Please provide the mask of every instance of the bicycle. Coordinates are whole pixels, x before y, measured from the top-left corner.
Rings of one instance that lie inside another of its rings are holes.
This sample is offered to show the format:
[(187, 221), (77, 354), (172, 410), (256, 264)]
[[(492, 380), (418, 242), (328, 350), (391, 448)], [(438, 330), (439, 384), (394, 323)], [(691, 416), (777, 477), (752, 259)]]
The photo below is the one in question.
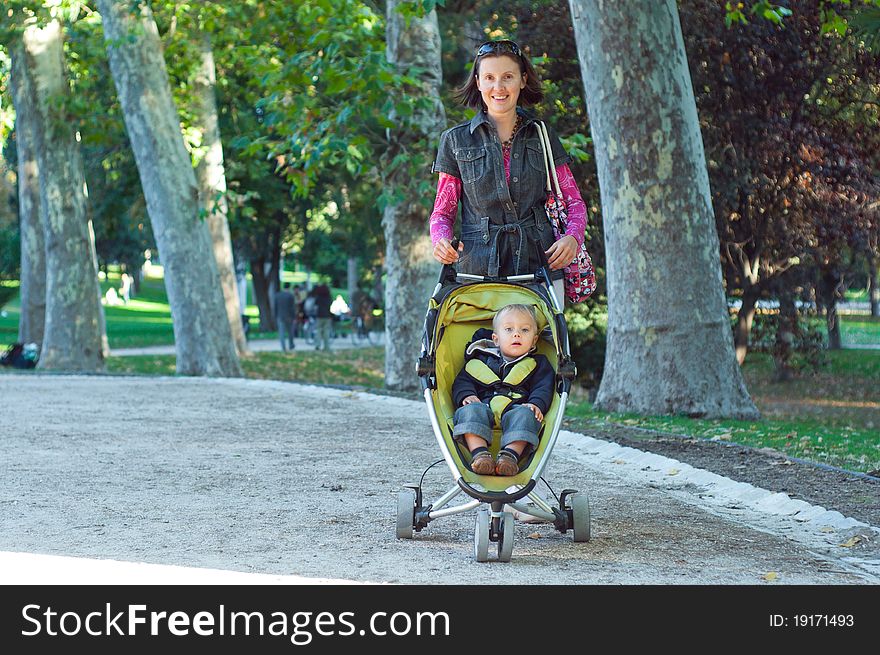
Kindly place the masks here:
[(363, 316), (355, 316), (352, 321), (351, 336), (353, 343), (357, 345), (368, 344), (373, 344), (373, 337)]

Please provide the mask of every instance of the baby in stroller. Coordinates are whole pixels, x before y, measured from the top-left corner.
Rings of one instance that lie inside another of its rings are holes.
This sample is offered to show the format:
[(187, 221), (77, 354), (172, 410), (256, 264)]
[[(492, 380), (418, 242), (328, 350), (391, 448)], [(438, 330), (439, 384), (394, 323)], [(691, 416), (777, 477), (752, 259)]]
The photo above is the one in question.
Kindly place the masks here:
[[(554, 503), (535, 490), (551, 453), (559, 433), (571, 384), (576, 374), (560, 299), (555, 293), (546, 269), (530, 275), (493, 278), (460, 273), (446, 266), (428, 304), (421, 352), (417, 369), (431, 425), (443, 458), (426, 467), (421, 480), (433, 466), (445, 461), (454, 485), (432, 502), (423, 496), (422, 482), (402, 485), (397, 497), (396, 537), (409, 540), (435, 520), (476, 509), (474, 540), (475, 560), (487, 562), (490, 543), (497, 543), (499, 562), (511, 559), (515, 531), (514, 514), (550, 523), (560, 532), (573, 532), (574, 542), (590, 541), (590, 514), (587, 494), (564, 488)], [(462, 493), (472, 499), (458, 504), (451, 502)]]
[[(477, 330), (465, 351), (465, 364), (454, 380), (451, 393), (456, 406), (453, 435), (455, 439), (463, 441), (471, 455), (471, 470), (481, 475), (515, 476), (519, 471), (519, 461), (525, 450), (537, 448), (541, 423), (553, 400), (555, 371), (545, 356), (535, 352), (539, 334), (536, 314), (532, 305), (510, 304), (503, 307), (494, 315), (492, 331), (482, 328)], [(501, 426), (501, 438), (497, 460), (492, 457), (489, 449), (495, 425)]]

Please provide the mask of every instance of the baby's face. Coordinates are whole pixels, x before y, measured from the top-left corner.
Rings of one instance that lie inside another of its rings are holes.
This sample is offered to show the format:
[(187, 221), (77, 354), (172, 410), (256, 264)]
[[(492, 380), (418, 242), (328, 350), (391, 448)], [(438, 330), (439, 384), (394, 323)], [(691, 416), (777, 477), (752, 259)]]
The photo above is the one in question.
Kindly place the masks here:
[(536, 344), (538, 337), (537, 325), (529, 314), (521, 312), (511, 311), (503, 314), (499, 320), (492, 337), (494, 342), (499, 348), (502, 354), (508, 358), (517, 358), (529, 352)]

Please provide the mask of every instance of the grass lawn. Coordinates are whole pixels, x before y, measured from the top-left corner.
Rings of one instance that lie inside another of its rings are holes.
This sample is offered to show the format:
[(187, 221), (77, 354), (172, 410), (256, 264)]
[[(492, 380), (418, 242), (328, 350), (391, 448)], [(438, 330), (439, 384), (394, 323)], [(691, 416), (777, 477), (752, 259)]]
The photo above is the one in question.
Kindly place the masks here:
[(853, 470), (866, 472), (880, 469), (880, 350), (845, 350), (828, 352), (828, 365), (818, 373), (805, 373), (786, 383), (773, 382), (773, 364), (769, 355), (750, 353), (742, 368), (750, 394), (763, 417), (758, 421), (690, 419), (686, 417), (645, 417), (597, 411), (588, 401), (574, 397), (567, 409), (567, 421), (574, 426), (602, 425), (608, 422), (654, 430), (716, 440), (721, 440), (760, 448), (769, 447), (791, 456)]
[[(162, 277), (146, 277), (137, 295), (126, 305), (104, 305), (108, 340), (111, 349), (160, 345), (172, 345), (174, 341), (172, 320)], [(20, 310), (17, 283), (3, 282), (0, 297), (7, 300), (0, 313), (0, 350), (17, 341)], [(249, 305), (244, 312), (252, 318), (251, 338), (275, 338), (278, 333), (257, 333), (259, 312), (256, 305)], [(111, 270), (108, 278), (101, 281), (101, 289), (104, 294), (111, 287), (120, 287), (119, 274)], [(293, 284), (305, 283), (305, 274), (285, 271), (284, 280)], [(338, 294), (344, 294), (344, 290), (333, 288), (331, 292), (334, 298)]]

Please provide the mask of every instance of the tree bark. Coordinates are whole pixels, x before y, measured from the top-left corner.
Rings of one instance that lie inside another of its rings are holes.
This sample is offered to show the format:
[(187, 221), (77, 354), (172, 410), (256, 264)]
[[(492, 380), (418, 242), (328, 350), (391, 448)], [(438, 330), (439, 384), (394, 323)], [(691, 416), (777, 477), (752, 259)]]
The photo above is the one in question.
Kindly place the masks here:
[(227, 316), (238, 353), (242, 355), (249, 353), (241, 318), (242, 310), (239, 300), (228, 218), (227, 188), (225, 175), (223, 150), (219, 127), (215, 88), (216, 80), (213, 54), (208, 34), (202, 34), (199, 42), (200, 66), (192, 82), (195, 110), (196, 127), (201, 129), (203, 155), (196, 168), (201, 209), (205, 214), (211, 236), (214, 256), (218, 268)]
[(138, 168), (149, 215), (164, 270), (166, 289), (171, 309), (177, 354), (176, 371), (184, 375), (238, 376), (242, 374), (224, 302), (217, 266), (213, 256), (211, 237), (206, 223), (200, 219), (198, 189), (191, 161), (183, 142), (178, 115), (172, 99), (157, 28), (149, 6), (141, 2), (134, 11), (131, 3), (118, 0), (99, 0), (98, 5), (102, 18), (111, 72), (120, 101), (127, 130)]
[(817, 291), (825, 313), (829, 350), (841, 350), (842, 344), (839, 316), (837, 311), (839, 276), (836, 272), (828, 269), (821, 269), (819, 283)]
[(23, 45), (17, 45), (12, 52), (11, 85), (16, 116), (15, 129), (16, 134), (20, 251), (20, 313), (18, 339), (19, 343), (35, 343), (41, 348), (43, 343), (46, 303), (45, 239), (40, 214), (40, 189), (36, 142), (36, 108), (32, 105), (33, 95), (33, 83), (30, 72), (25, 65)]
[[(386, 243), (387, 281), (385, 291), (386, 362), (385, 367), (386, 385), (389, 389), (412, 391), (419, 387), (415, 367), (419, 352), (427, 304), (437, 280), (439, 268), (433, 257), (428, 225), (431, 199), (422, 197), (412, 189), (414, 182), (404, 172), (386, 177), (385, 184), (398, 191), (403, 191), (404, 201), (386, 206), (383, 215), (383, 227)], [(399, 70), (418, 69), (419, 88), (412, 92), (432, 101), (429, 109), (418, 109), (408, 132), (389, 133), (391, 154), (405, 149), (417, 153), (435, 140), (445, 127), (445, 112), (439, 95), (442, 79), (440, 34), (435, 10), (420, 18), (412, 18), (408, 25), (397, 10), (400, 0), (389, 0), (387, 7), (386, 56)]]
[(795, 349), (795, 339), (797, 331), (798, 316), (793, 296), (788, 287), (783, 287), (779, 295), (779, 312), (777, 316), (777, 326), (773, 356), (775, 367), (775, 382), (789, 382), (795, 374), (791, 362), (791, 358)]
[(260, 332), (272, 332), (276, 330), (276, 326), (272, 309), (272, 295), (273, 291), (271, 281), (271, 273), (267, 275), (265, 263), (265, 259), (263, 257), (251, 260), (250, 265), (254, 295), (254, 302), (257, 306), (259, 315), (260, 327)]
[(349, 255), (347, 259), (347, 291), (349, 300), (349, 304), (353, 302), (358, 290), (358, 261), (357, 257)]
[(64, 67), (61, 26), (54, 20), (43, 28), (32, 25), (23, 32), (23, 49), (19, 49), (17, 81), (28, 79), (16, 93), (16, 97), (29, 96), (18, 115), (33, 111), (32, 136), (40, 182), (40, 220), (43, 229), (45, 253), (45, 321), (38, 367), (42, 369), (75, 372), (102, 372), (105, 367), (105, 339), (103, 315), (95, 261), (94, 241), (88, 218), (84, 173), (77, 138), (64, 111), (65, 100), (69, 92)]
[(742, 365), (746, 357), (750, 343), (750, 336), (756, 309), (756, 303), (759, 297), (759, 293), (756, 286), (752, 285), (747, 285), (743, 293), (742, 302), (737, 317), (734, 335), (735, 356), (739, 365)]
[(880, 316), (880, 275), (878, 275), (878, 262), (880, 262), (880, 256), (873, 253), (868, 253), (868, 260), (869, 266), (868, 291), (871, 317), (876, 317)]
[(595, 404), (606, 410), (650, 415), (679, 414), (697, 417), (757, 418), (759, 413), (749, 396), (735, 356), (722, 283), (719, 248), (702, 140), (675, 0), (618, 4), (599, 0), (570, 0), (576, 40), (595, 150), (605, 230), (609, 311), (605, 368)]

